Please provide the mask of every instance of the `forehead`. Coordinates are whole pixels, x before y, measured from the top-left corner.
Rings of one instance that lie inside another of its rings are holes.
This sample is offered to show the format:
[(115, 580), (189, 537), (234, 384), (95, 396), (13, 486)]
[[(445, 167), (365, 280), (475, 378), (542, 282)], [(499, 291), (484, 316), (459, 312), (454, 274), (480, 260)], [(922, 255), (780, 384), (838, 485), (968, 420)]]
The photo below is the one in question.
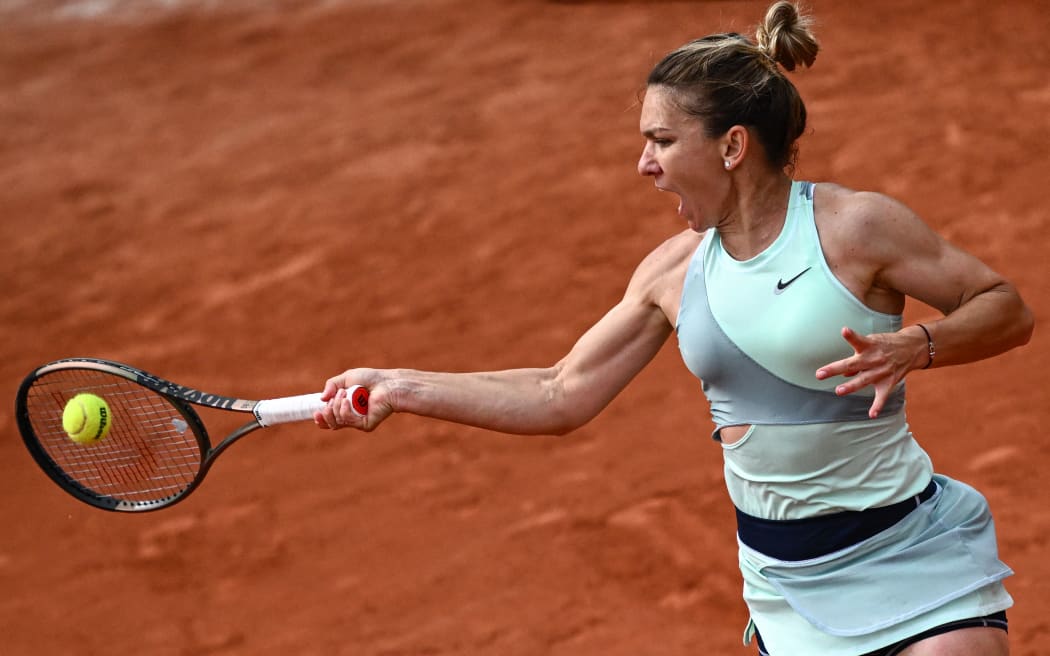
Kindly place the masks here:
[(674, 100), (673, 93), (665, 87), (659, 86), (650, 86), (646, 91), (642, 105), (640, 119), (640, 130), (644, 133), (659, 130), (672, 130), (684, 128), (686, 124), (695, 120), (683, 111)]

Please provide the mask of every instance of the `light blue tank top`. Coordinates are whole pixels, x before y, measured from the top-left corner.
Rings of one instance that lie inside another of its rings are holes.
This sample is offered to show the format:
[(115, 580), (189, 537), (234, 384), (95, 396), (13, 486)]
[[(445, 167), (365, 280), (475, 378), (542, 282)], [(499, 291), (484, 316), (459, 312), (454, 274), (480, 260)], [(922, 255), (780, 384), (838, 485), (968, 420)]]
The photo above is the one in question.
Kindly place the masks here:
[(928, 457), (913, 439), (905, 420), (903, 383), (891, 394), (878, 420), (867, 418), (874, 392), (870, 387), (842, 398), (833, 392), (841, 377), (820, 381), (814, 375), (819, 366), (850, 356), (853, 351), (839, 334), (846, 325), (861, 334), (897, 331), (901, 326), (901, 316), (877, 312), (864, 305), (834, 276), (823, 255), (814, 218), (812, 182), (793, 182), (784, 227), (775, 241), (757, 257), (744, 261), (735, 260), (723, 249), (717, 230), (707, 232), (688, 266), (676, 329), (680, 351), (688, 368), (700, 379), (717, 429), (735, 424), (753, 426), (742, 439), (724, 447), (727, 485), (735, 505), (746, 513), (770, 519), (787, 519), (884, 505), (915, 495), (927, 485), (933, 470)]

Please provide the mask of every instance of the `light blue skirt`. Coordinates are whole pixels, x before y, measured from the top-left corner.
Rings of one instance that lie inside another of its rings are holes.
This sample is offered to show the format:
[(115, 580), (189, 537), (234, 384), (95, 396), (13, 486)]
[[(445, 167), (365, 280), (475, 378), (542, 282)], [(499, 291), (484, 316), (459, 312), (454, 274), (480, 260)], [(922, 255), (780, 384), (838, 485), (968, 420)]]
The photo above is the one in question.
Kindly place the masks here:
[(744, 580), (744, 598), (752, 615), (743, 640), (749, 645), (756, 625), (771, 656), (859, 656), (948, 622), (991, 614), (1009, 608), (1013, 602), (1001, 582), (1014, 572), (998, 559), (994, 525), (986, 499), (971, 486), (937, 474), (938, 492), (895, 525), (847, 549), (804, 561), (781, 561), (764, 555), (739, 542), (739, 561)]

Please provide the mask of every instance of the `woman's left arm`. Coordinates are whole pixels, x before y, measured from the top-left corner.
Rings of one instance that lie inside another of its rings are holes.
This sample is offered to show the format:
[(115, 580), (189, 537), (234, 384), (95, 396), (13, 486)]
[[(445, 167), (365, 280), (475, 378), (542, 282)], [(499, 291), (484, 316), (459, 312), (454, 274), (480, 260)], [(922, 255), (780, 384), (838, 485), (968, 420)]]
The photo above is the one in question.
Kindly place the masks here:
[(889, 393), (911, 370), (965, 363), (991, 357), (1029, 342), (1035, 320), (1014, 286), (982, 261), (941, 238), (907, 207), (881, 194), (854, 193), (842, 213), (842, 227), (850, 234), (847, 245), (832, 246), (852, 264), (849, 270), (869, 272), (862, 282), (869, 300), (888, 299), (912, 297), (942, 312), (943, 319), (923, 323), (930, 337), (917, 325), (908, 326), (897, 332), (860, 335), (845, 327), (842, 336), (854, 349), (854, 356), (822, 366), (816, 373), (818, 380), (841, 374), (850, 378), (835, 389), (840, 396), (874, 384), (877, 393), (869, 414), (876, 417)]

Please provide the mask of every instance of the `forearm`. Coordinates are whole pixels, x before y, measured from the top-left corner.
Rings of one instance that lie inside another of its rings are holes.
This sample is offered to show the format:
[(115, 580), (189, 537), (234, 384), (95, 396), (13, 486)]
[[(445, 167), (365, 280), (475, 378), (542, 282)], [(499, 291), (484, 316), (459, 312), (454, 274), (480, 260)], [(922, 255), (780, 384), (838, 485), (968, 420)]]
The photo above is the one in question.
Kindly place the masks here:
[(382, 371), (382, 384), (386, 389), (393, 412), (409, 413), (512, 434), (564, 434), (585, 423), (594, 414), (575, 412), (567, 406), (557, 367), (504, 370), (496, 372), (453, 373), (428, 372), (406, 369)]
[[(1012, 285), (1004, 282), (974, 296), (940, 320), (922, 323), (930, 333), (936, 353), (933, 359), (932, 367), (962, 364), (991, 357), (1027, 343), (1032, 333), (1034, 320), (1031, 312)], [(926, 337), (918, 327), (907, 329), (921, 336), (922, 354), (916, 358), (920, 368), (928, 361)]]

